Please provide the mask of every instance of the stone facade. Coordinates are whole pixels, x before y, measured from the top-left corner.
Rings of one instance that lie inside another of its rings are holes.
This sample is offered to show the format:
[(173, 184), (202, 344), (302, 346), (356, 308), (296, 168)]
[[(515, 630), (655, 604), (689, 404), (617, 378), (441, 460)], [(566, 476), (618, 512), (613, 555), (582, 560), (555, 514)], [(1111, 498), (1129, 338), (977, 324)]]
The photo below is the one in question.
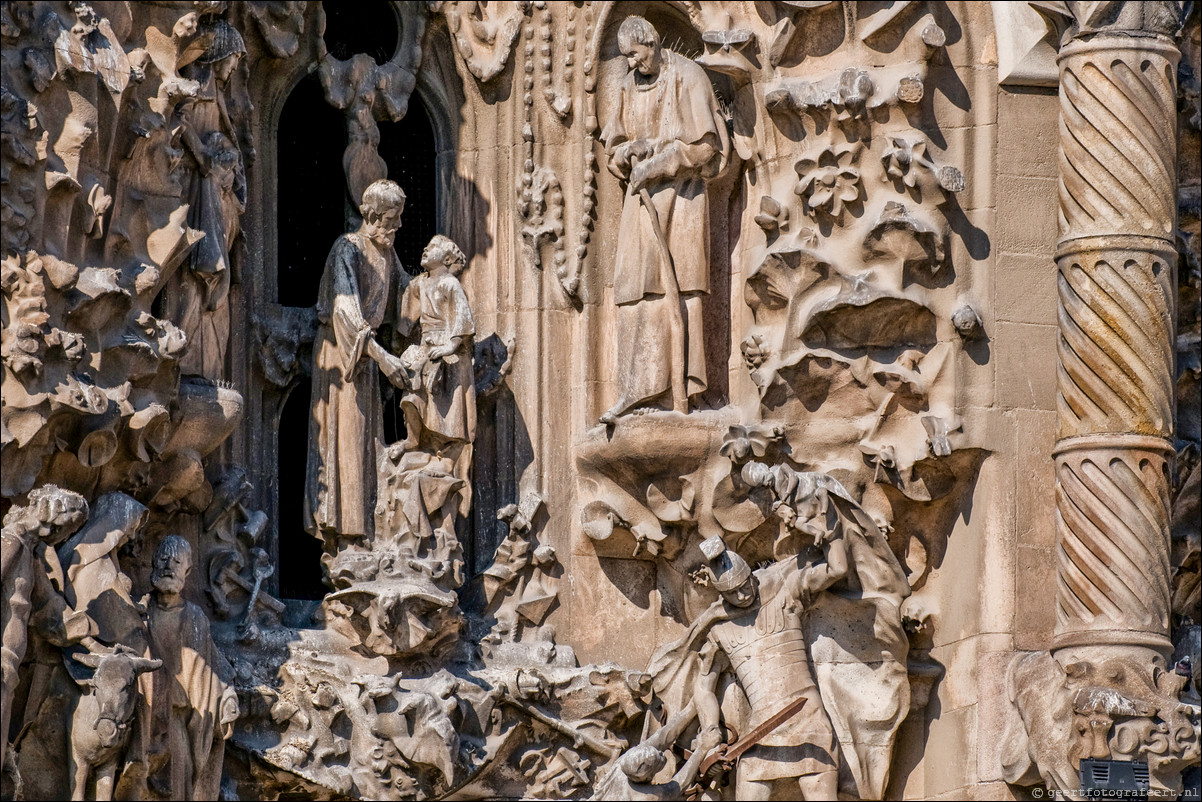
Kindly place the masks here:
[(1082, 759), (1132, 761), (1160, 794), (1197, 793), (1199, 757), (1199, 75), (1199, 8), (1178, 2), (238, 2), (12, 2), (2, 3), (3, 404), (3, 798), (1025, 799), (1078, 793)]

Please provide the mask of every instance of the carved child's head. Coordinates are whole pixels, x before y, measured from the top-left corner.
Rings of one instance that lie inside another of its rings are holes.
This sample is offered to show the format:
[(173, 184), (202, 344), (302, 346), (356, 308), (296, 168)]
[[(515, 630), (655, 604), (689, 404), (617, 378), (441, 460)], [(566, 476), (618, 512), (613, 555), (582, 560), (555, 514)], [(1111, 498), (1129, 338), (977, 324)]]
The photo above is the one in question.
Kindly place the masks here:
[(621, 768), (632, 782), (642, 784), (650, 783), (666, 763), (666, 757), (663, 750), (649, 744), (640, 744), (629, 750), (623, 757), (621, 761)]
[(421, 265), (428, 272), (433, 272), (444, 265), (452, 275), (459, 276), (466, 264), (466, 257), (458, 246), (446, 236), (440, 234), (433, 237), (422, 252)]
[(391, 247), (397, 230), (401, 227), (401, 218), (406, 200), (405, 192), (393, 181), (383, 179), (372, 183), (364, 192), (360, 205), (360, 210), (363, 216), (364, 234), (380, 247)]
[(662, 61), (662, 52), (660, 36), (654, 27), (644, 17), (632, 16), (624, 21), (618, 30), (618, 43), (620, 52), (626, 57), (630, 70), (636, 71), (642, 75), (650, 77), (658, 74)]
[(187, 577), (192, 567), (192, 549), (188, 541), (181, 536), (172, 534), (164, 537), (157, 547), (152, 564), (151, 582), (157, 592), (176, 596), (183, 591)]

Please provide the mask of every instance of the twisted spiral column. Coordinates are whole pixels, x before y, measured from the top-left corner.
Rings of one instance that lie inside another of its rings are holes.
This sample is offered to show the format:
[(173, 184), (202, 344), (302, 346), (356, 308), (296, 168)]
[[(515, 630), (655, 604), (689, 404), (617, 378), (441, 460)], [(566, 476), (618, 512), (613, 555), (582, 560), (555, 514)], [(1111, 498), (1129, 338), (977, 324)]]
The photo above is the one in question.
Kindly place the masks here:
[(1059, 191), (1060, 237), (1057, 252), (1059, 298), (1058, 389), (1059, 434), (1055, 451), (1058, 582), (1055, 648), (1113, 646), (1140, 647), (1167, 654), (1169, 650), (1169, 493), (1173, 453), (1174, 291), (1176, 186), (1176, 69), (1179, 52), (1172, 40), (1162, 35), (1131, 35), (1106, 32), (1068, 42), (1061, 50)]

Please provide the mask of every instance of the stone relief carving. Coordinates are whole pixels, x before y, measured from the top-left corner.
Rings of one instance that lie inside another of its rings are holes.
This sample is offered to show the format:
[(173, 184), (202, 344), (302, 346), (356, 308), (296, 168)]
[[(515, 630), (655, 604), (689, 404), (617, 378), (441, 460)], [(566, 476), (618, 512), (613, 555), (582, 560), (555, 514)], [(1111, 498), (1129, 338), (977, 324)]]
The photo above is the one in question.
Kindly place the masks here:
[(173, 121), (178, 127), (182, 198), (188, 205), (187, 227), (200, 234), (185, 263), (166, 284), (165, 310), (188, 337), (189, 347), (181, 362), (182, 372), (220, 381), (226, 376), (225, 359), (229, 336), (229, 305), (225, 302), (235, 268), (232, 249), (239, 232), (239, 220), (246, 204), (245, 171), (241, 149), (245, 139), (231, 121), (230, 107), (240, 103), (235, 92), (245, 93), (244, 77), (237, 75), (245, 55), (245, 45), (239, 32), (222, 16), (206, 13), (188, 22), (188, 33), (180, 39), (183, 55), (176, 64), (181, 80), (192, 82), (196, 88), (175, 108)]
[(392, 247), (406, 201), (404, 193), (395, 183), (382, 179), (366, 188), (360, 204), (364, 219), (358, 230), (339, 238), (328, 256), (317, 303), (319, 327), (313, 350), (313, 382), (305, 518), (308, 532), (323, 539), (328, 556), (335, 556), (346, 538), (370, 538), (373, 532), (377, 464), (383, 456), (383, 425), (380, 390), (381, 373), (396, 386), (404, 386), (403, 365), (376, 340), (376, 331), (386, 320), (391, 306), (394, 318), (398, 295), (409, 284)]
[(619, 236), (629, 245), (619, 251), (614, 268), (615, 301), (618, 306), (618, 326), (631, 334), (619, 339), (617, 356), (619, 399), (601, 418), (609, 424), (628, 411), (668, 392), (673, 410), (686, 413), (690, 398), (704, 392), (706, 385), (701, 296), (709, 292), (708, 213), (705, 180), (720, 171), (730, 151), (727, 130), (702, 69), (663, 46), (654, 27), (639, 16), (626, 19), (618, 33), (619, 45), (630, 66), (603, 135), (611, 171), (627, 184)]
[[(396, 53), (333, 58), (319, 2), (183, 2), (143, 4), (10, 2), (2, 4), (3, 308), (3, 798), (36, 798), (808, 798), (908, 796), (936, 699), (950, 721), (967, 678), (987, 673), (950, 649), (963, 632), (947, 588), (979, 579), (946, 556), (999, 538), (966, 523), (990, 515), (1008, 453), (987, 390), (1009, 378), (992, 362), (995, 339), (993, 221), (972, 204), (982, 175), (964, 141), (993, 125), (972, 72), (1037, 84), (1058, 50), (1062, 120), (1057, 443), (1055, 629), (1050, 651), (1004, 652), (1004, 678), (978, 685), (979, 741), (993, 732), (985, 697), (1004, 708), (999, 779), (1071, 794), (1082, 757), (1146, 761), (1154, 788), (1179, 792), (1198, 759), (1197, 546), (1197, 168), (1197, 9), (1179, 41), (1176, 3), (1034, 3), (1047, 24), (936, 3), (399, 3)], [(264, 153), (282, 94), (308, 71), (346, 118), (347, 142), (314, 144), (320, 159), (338, 161), (358, 214), (330, 251), (314, 308), (283, 307), (270, 295), (272, 179), (289, 166)], [(406, 195), (389, 178), (378, 122), (402, 120), (418, 84), (441, 139), (433, 167), (437, 229), (412, 277), (394, 255)], [(290, 497), (260, 454), (275, 397), (311, 381), (305, 498)], [(285, 558), (309, 534), (322, 540), (320, 599), (285, 598)], [(381, 375), (399, 391), (388, 443)], [(291, 532), (282, 513), (300, 505), (303, 523)]]

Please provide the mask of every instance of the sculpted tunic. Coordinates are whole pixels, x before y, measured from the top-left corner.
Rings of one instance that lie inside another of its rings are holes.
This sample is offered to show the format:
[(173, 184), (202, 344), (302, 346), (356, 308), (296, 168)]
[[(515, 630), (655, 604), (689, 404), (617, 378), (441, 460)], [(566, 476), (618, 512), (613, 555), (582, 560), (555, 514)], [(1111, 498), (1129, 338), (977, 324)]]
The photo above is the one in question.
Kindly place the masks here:
[[(150, 673), (150, 688), (145, 697), (151, 736), (147, 742), (148, 752), (166, 753), (167, 766), (158, 785), (169, 787), (172, 799), (217, 799), (219, 795), (226, 733), (220, 730), (221, 699), (231, 691), (221, 675), (230, 676), (229, 664), (217, 650), (210, 636), (208, 619), (199, 607), (187, 601), (173, 607), (164, 607), (157, 600), (147, 599), (147, 616), (151, 656), (163, 660), (162, 668)], [(152, 758), (151, 765), (162, 765), (162, 761)]]
[[(621, 143), (645, 139), (654, 148), (649, 160), (658, 164), (657, 175), (646, 187), (667, 241), (672, 263), (668, 267), (650, 215), (637, 193), (626, 192), (614, 265), (614, 290), (618, 313), (617, 363), (619, 388), (630, 407), (670, 389), (672, 371), (684, 371), (690, 396), (706, 389), (700, 295), (709, 292), (709, 216), (705, 179), (716, 174), (729, 150), (729, 139), (708, 79), (700, 66), (667, 49), (659, 74), (652, 79), (631, 71), (622, 82), (615, 110), (602, 134), (611, 157)], [(686, 341), (685, 365), (672, 365), (669, 338), (670, 311), (663, 302), (672, 271), (682, 300)]]
[(372, 534), (376, 491), (377, 459), (384, 446), (380, 370), (365, 350), (368, 341), (389, 316), (396, 294), (408, 281), (393, 250), (379, 256), (373, 245), (356, 232), (339, 237), (329, 254), (320, 287), (317, 308), (320, 324), (315, 341), (304, 520), (309, 533), (323, 537), (325, 531), (354, 537)]
[(192, 249), (185, 266), (171, 277), (164, 296), (167, 316), (179, 326), (188, 338), (188, 348), (180, 360), (181, 372), (213, 379), (225, 378), (225, 358), (229, 339), (230, 313), (227, 300), (231, 279), (230, 250), (239, 232), (240, 218), (245, 202), (245, 184), (241, 157), (236, 144), (238, 137), (226, 111), (223, 89), (218, 86), (211, 65), (192, 64), (184, 70), (201, 83), (197, 96), (186, 103), (186, 121), (192, 141), (206, 153), (211, 163), (206, 174), (193, 157), (186, 160), (184, 189), (189, 206), (188, 227), (205, 234)]
[[(473, 319), (466, 295), (459, 281), (451, 274), (434, 277), (424, 274), (414, 278), (405, 291), (402, 302), (402, 318), (409, 325), (416, 321), (420, 327), (420, 343), (408, 348), (402, 359), (407, 365), (420, 366), (422, 390), (405, 394), (402, 405), (410, 406), (417, 411), (426, 429), (448, 441), (474, 441), (476, 419), (474, 380), (472, 360), (472, 338), (475, 332)], [(444, 346), (454, 337), (460, 337), (462, 344), (453, 354), (439, 361), (430, 362), (427, 355), (432, 347)]]

